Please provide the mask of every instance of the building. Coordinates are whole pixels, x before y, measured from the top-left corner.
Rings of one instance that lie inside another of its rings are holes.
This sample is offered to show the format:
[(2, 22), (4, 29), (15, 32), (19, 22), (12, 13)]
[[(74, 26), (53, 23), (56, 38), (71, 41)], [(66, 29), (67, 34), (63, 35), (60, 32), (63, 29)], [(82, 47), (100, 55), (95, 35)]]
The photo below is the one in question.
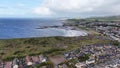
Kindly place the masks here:
[(76, 68), (86, 68), (86, 64), (84, 63), (77, 63), (75, 64)]
[(94, 64), (95, 62), (95, 60), (93, 59), (88, 59), (90, 60), (86, 60), (86, 64), (89, 65), (90, 64)]
[(27, 65), (29, 66), (33, 65), (32, 58), (30, 56), (26, 56)]

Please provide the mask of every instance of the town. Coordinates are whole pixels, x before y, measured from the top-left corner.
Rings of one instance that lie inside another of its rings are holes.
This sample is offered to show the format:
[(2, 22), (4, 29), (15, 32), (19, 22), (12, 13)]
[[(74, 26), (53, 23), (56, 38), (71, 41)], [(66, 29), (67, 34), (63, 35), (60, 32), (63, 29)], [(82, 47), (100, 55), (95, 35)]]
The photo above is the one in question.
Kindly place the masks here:
[[(85, 29), (89, 29), (94, 30), (104, 35), (106, 35), (110, 37), (111, 39), (116, 40), (120, 42), (120, 21), (100, 21), (96, 19), (91, 21), (86, 21), (86, 18), (85, 20), (83, 19), (78, 20), (80, 19), (76, 20), (75, 19), (74, 23), (71, 24), (70, 22), (69, 25), (76, 26), (81, 28), (81, 27)], [(70, 19), (70, 21), (71, 21), (71, 20)], [(67, 25), (68, 25), (68, 24), (67, 23)]]
[(0, 68), (120, 68), (120, 0), (0, 0)]
[(110, 37), (114, 40), (116, 40), (120, 42), (120, 22), (118, 21), (100, 21), (96, 20), (91, 22), (86, 22), (82, 21), (82, 23), (80, 20), (79, 25), (80, 26), (82, 26), (83, 28), (83, 26), (90, 29), (94, 30), (102, 34), (106, 35)]
[[(120, 47), (109, 44), (104, 45), (98, 44), (94, 44), (96, 45), (89, 45), (83, 46), (75, 50), (70, 51), (68, 52), (64, 52), (63, 55), (60, 56), (55, 58), (54, 56), (54, 58), (50, 58), (46, 56), (42, 55), (34, 56), (28, 56), (21, 58), (16, 58), (13, 60), (8, 62), (4, 62), (0, 61), (0, 68), (25, 68), (38, 67), (40, 66), (42, 68), (108, 68), (110, 67), (115, 68), (119, 68), (120, 66)], [(104, 62), (106, 61), (110, 62), (108, 63)], [(110, 59), (114, 59), (114, 60), (110, 60)], [(115, 59), (117, 61), (114, 61)], [(111, 62), (112, 64), (109, 63)]]
[[(120, 68), (120, 33), (120, 22), (113, 21), (109, 22), (103, 21), (99, 21), (97, 20), (86, 22), (86, 20), (75, 20), (71, 23), (69, 20), (70, 23), (64, 23), (63, 27), (70, 27), (70, 29), (77, 30), (81, 29), (87, 31), (94, 31), (100, 34), (98, 35), (91, 35), (91, 34), (84, 38), (75, 37), (75, 39), (71, 39), (68, 43), (68, 39), (67, 42), (67, 43), (72, 44), (77, 40), (77, 41), (74, 46), (77, 44), (79, 46), (75, 48), (72, 45), (73, 49), (72, 47), (71, 50), (66, 49), (72, 46), (69, 46), (71, 45), (66, 46), (65, 43), (63, 43), (59, 41), (61, 43), (59, 43), (60, 45), (56, 44), (58, 45), (54, 48), (63, 48), (68, 50), (66, 50), (61, 52), (56, 54), (57, 55), (50, 56), (46, 54), (42, 53), (38, 55), (29, 55), (21, 57), (12, 58), (12, 60), (5, 61), (1, 60), (0, 61), (0, 68)], [(31, 46), (31, 42), (29, 41), (33, 41), (32, 44), (37, 45), (41, 40), (37, 42), (36, 41), (35, 39), (29, 40), (27, 38), (27, 43), (30, 43)], [(44, 43), (42, 39), (42, 45), (45, 45), (42, 47), (46, 47), (45, 43), (46, 45), (51, 44), (51, 42), (49, 43), (50, 40), (47, 39), (47, 42), (45, 38), (44, 41), (45, 41)], [(91, 44), (80, 45), (79, 41), (78, 40), (81, 42), (86, 40), (86, 42), (83, 43), (90, 43), (93, 41), (94, 41), (94, 44), (93, 43)], [(100, 42), (98, 42), (101, 40), (103, 41), (107, 40), (111, 40), (108, 43), (104, 44)], [(56, 38), (52, 38), (54, 41), (58, 43), (55, 39), (64, 41), (62, 40), (64, 39)], [(74, 40), (74, 42), (70, 43), (71, 40)], [(87, 41), (87, 40), (86, 39), (90, 40), (91, 38), (91, 40), (91, 41)], [(92, 39), (94, 37), (95, 40), (93, 40)], [(97, 41), (95, 41), (96, 40), (100, 40), (99, 41), (95, 42)], [(30, 46), (26, 47), (29, 48), (30, 48)], [(26, 44), (26, 40), (24, 43)], [(53, 46), (53, 41), (52, 44)], [(105, 40), (102, 40), (103, 39)]]

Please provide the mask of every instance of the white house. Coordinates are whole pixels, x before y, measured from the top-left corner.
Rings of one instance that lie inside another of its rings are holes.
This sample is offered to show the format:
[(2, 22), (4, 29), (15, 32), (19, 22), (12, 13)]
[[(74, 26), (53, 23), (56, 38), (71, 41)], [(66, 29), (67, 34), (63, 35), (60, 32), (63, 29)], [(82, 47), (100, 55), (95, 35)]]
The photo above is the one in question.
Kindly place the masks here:
[(86, 64), (91, 64), (95, 63), (95, 60), (93, 59), (88, 59), (90, 60), (86, 60)]
[(85, 68), (86, 66), (86, 64), (84, 63), (77, 63), (75, 64), (76, 68)]

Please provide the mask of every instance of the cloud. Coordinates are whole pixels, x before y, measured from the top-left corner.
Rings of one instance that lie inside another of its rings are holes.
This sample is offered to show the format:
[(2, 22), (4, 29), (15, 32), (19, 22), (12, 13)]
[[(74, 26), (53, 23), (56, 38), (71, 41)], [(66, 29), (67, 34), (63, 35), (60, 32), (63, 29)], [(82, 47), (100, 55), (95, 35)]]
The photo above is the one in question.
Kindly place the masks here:
[(34, 7), (34, 11), (32, 11), (36, 14), (41, 15), (46, 15), (44, 16), (49, 15), (53, 14), (53, 13), (49, 8), (45, 7), (41, 7), (43, 6), (35, 8)]
[(57, 15), (69, 15), (67, 16), (72, 15), (109, 15), (116, 14), (120, 14), (120, 8), (119, 10), (120, 6), (120, 0), (108, 0), (110, 1), (106, 0), (44, 0), (44, 1), (41, 6), (37, 7), (39, 8), (34, 9), (34, 12), (40, 15), (52, 15), (54, 13)]
[(42, 0), (30, 1), (28, 2), (27, 0), (25, 1), (20, 1), (14, 2), (10, 1), (10, 3), (8, 0), (8, 3), (2, 3), (2, 2), (1, 0), (0, 7), (0, 15), (9, 15), (13, 16), (11, 15), (22, 16), (20, 15), (25, 16), (29, 16), (27, 17), (31, 16), (42, 17), (46, 16), (51, 17), (51, 16), (56, 17), (73, 17), (80, 16), (84, 17), (89, 16), (99, 16), (103, 15), (101, 16), (108, 15), (120, 15), (120, 0), (108, 0), (110, 1), (106, 0)]
[(79, 12), (77, 13), (83, 12), (87, 12), (91, 11), (96, 7), (102, 4), (103, 0), (51, 0), (53, 1), (48, 0), (45, 2), (45, 6), (46, 6), (53, 9), (57, 11), (66, 12)]

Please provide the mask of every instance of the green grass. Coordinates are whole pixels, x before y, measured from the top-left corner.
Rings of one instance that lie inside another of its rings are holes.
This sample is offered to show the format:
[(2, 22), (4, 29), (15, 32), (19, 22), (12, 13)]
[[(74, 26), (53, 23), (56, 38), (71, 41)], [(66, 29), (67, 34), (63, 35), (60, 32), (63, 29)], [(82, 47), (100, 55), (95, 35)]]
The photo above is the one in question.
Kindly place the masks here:
[(48, 66), (52, 68), (53, 68), (53, 63), (49, 61), (50, 62), (44, 62), (35, 66), (38, 68), (39, 68), (43, 66), (47, 66), (48, 68)]
[(17, 58), (23, 57), (29, 55), (38, 55), (42, 53), (43, 54), (48, 54), (46, 55), (52, 54), (56, 55), (59, 54), (63, 53), (63, 52), (76, 49), (80, 47), (81, 46), (91, 44), (95, 44), (99, 43), (104, 44), (110, 43), (110, 40), (105, 40), (101, 38), (97, 38), (96, 36), (88, 36), (84, 37), (53, 37), (37, 38), (32, 38), (16, 39), (0, 40), (0, 57), (4, 60), (9, 60), (14, 58), (15, 57), (19, 57)]

